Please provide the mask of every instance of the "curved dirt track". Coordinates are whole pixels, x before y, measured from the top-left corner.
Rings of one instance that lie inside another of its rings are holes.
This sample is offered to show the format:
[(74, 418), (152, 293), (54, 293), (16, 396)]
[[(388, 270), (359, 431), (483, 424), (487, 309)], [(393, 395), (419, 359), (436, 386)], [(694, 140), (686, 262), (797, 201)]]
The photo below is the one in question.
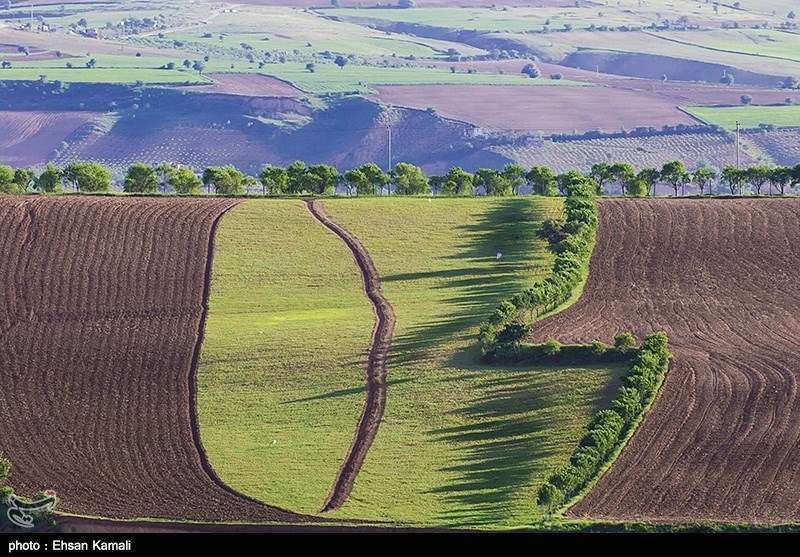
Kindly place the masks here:
[(145, 517), (210, 521), (263, 520), (297, 521), (305, 518), (239, 495), (218, 480), (204, 458), (194, 418), (194, 363), (203, 329), (213, 231), (220, 216), (237, 202), (231, 200), (59, 197), (5, 197), (0, 198), (0, 381), (0, 451), (13, 462), (12, 486), (27, 495), (49, 486), (58, 492), (63, 512), (119, 518)]
[(372, 304), (376, 317), (366, 368), (366, 395), (364, 407), (358, 423), (355, 436), (322, 509), (323, 512), (340, 508), (350, 494), (368, 451), (376, 436), (386, 406), (386, 359), (391, 344), (395, 321), (395, 315), (391, 306), (381, 293), (380, 276), (368, 252), (357, 238), (327, 215), (319, 201), (315, 200), (307, 200), (306, 205), (312, 216), (342, 239), (351, 251), (361, 273), (364, 292)]
[(800, 363), (800, 199), (722, 200), (603, 200), (599, 203), (600, 227), (586, 287), (576, 305), (535, 325), (535, 341), (553, 337), (562, 341), (611, 340), (620, 330), (629, 330), (639, 337), (660, 329), (668, 333), (674, 358), (661, 395), (619, 458), (586, 497), (569, 511), (575, 517), (685, 521), (787, 522), (800, 520), (800, 402), (797, 397)]

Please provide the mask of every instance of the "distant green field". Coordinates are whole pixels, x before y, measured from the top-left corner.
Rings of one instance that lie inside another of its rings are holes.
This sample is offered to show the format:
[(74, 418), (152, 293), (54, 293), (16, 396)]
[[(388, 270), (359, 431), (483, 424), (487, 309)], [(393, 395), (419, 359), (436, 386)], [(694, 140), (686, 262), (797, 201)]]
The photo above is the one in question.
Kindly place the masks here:
[(0, 80), (38, 80), (43, 74), (49, 82), (59, 80), (66, 83), (134, 83), (138, 81), (155, 84), (164, 83), (211, 83), (211, 80), (191, 71), (126, 68), (97, 68), (93, 69), (83, 68), (15, 68), (0, 70)]
[(507, 74), (485, 73), (468, 74), (464, 72), (453, 73), (443, 68), (411, 67), (401, 67), (397, 68), (374, 66), (348, 65), (342, 68), (332, 63), (317, 63), (313, 74), (305, 70), (305, 64), (288, 62), (284, 64), (269, 64), (257, 72), (284, 79), (300, 89), (310, 93), (351, 92), (367, 93), (374, 92), (371, 86), (376, 85), (454, 84), (483, 84), (544, 86), (551, 85), (581, 85), (577, 82), (565, 80), (532, 79), (518, 74)]
[(736, 121), (740, 122), (742, 128), (758, 128), (760, 124), (769, 124), (781, 127), (795, 127), (800, 126), (800, 106), (793, 105), (777, 106), (754, 106), (721, 107), (682, 107), (686, 111), (709, 124), (715, 124), (728, 129), (735, 129)]
[(682, 32), (664, 33), (664, 36), (686, 43), (708, 48), (723, 50), (728, 52), (744, 54), (755, 56), (783, 58), (789, 60), (800, 61), (800, 36), (796, 33), (765, 29), (729, 29), (703, 32), (686, 33)]
[(494, 32), (517, 32), (540, 31), (546, 25), (552, 29), (559, 29), (568, 24), (576, 28), (587, 27), (592, 24), (621, 25), (626, 22), (623, 17), (598, 17), (596, 11), (571, 7), (561, 8), (508, 8), (503, 10), (486, 8), (423, 8), (413, 9), (359, 9), (351, 8), (318, 10), (322, 14), (344, 18), (373, 19), (419, 24), (445, 28)]
[(302, 54), (327, 51), (349, 54), (388, 56), (395, 54), (399, 56), (414, 56), (421, 58), (441, 56), (442, 52), (425, 44), (423, 39), (415, 39), (408, 37), (401, 39), (397, 36), (390, 38), (366, 35), (346, 38), (338, 34), (320, 38), (305, 37), (299, 32), (297, 37), (264, 33), (256, 34), (226, 34), (221, 41), (216, 33), (210, 38), (204, 38), (202, 34), (179, 33), (166, 35), (169, 39), (188, 42), (191, 48), (201, 48), (205, 45), (212, 47), (241, 48), (241, 44), (247, 44), (255, 50), (269, 51), (284, 50), (288, 52), (298, 51)]

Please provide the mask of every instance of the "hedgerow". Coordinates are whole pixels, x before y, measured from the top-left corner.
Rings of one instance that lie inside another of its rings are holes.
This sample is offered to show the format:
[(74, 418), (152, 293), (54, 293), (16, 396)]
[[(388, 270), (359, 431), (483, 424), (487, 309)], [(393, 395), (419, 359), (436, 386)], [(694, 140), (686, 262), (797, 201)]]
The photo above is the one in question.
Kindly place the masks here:
[(538, 490), (537, 503), (547, 511), (551, 512), (566, 503), (600, 473), (604, 465), (616, 452), (633, 428), (637, 425), (645, 410), (656, 396), (669, 364), (668, 339), (664, 332), (647, 336), (639, 348), (632, 353), (623, 385), (608, 409), (599, 411), (589, 425), (588, 431), (571, 457), (569, 463), (556, 471)]
[(565, 221), (560, 227), (551, 222), (541, 231), (542, 235), (555, 241), (549, 248), (556, 254), (551, 274), (531, 287), (503, 301), (480, 327), (479, 336), (483, 354), (487, 356), (501, 356), (519, 352), (519, 346), (502, 341), (510, 335), (504, 334), (505, 329), (515, 326), (524, 320), (526, 310), (530, 321), (536, 315), (554, 308), (571, 297), (575, 289), (581, 282), (590, 257), (598, 222), (595, 200), (596, 185), (592, 180), (575, 173), (569, 177), (564, 205)]

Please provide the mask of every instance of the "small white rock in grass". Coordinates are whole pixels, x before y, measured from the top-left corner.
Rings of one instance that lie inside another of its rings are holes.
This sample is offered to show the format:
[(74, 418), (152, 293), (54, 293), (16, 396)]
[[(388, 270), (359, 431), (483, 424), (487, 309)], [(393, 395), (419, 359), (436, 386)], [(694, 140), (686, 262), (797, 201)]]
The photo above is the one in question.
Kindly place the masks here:
[(496, 257), (497, 260), (501, 259), (502, 255), (502, 253), (501, 252), (497, 252)]
[(273, 445), (277, 444), (277, 440), (272, 439), (274, 440), (272, 440), (272, 445)]

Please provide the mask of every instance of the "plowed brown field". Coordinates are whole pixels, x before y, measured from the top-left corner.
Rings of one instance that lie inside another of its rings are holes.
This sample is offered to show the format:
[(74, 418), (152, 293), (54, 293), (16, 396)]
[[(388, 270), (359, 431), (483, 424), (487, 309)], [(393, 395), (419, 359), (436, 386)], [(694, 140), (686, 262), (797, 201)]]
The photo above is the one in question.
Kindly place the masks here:
[(599, 203), (600, 227), (588, 281), (580, 300), (569, 309), (535, 325), (534, 339), (552, 337), (565, 341), (611, 340), (620, 330), (631, 330), (640, 338), (649, 332), (666, 330), (675, 357), (661, 395), (617, 461), (583, 500), (570, 510), (571, 516), (628, 519), (782, 522), (800, 520), (800, 405), (797, 392), (800, 370), (800, 200), (604, 200)]
[(195, 359), (204, 321), (211, 242), (217, 221), (234, 200), (2, 197), (0, 207), (0, 451), (13, 462), (12, 484), (20, 493), (29, 494), (50, 486), (60, 494), (62, 511), (118, 518), (147, 517), (204, 520), (297, 520), (301, 517), (240, 496), (222, 484), (207, 464), (198, 436), (193, 408)]

